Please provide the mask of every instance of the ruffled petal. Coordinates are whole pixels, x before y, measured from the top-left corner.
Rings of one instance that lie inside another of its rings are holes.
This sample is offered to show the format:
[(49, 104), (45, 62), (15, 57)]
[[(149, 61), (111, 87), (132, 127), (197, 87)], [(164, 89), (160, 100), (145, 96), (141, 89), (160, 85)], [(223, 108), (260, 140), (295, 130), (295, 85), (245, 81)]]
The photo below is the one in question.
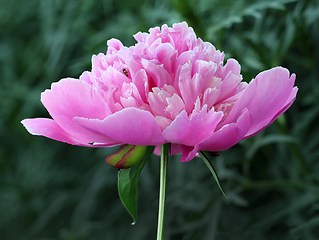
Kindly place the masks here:
[(107, 53), (108, 54), (110, 54), (118, 52), (123, 46), (123, 44), (117, 39), (111, 38), (113, 39), (108, 40), (107, 43), (108, 48)]
[(90, 119), (78, 117), (75, 117), (74, 120), (80, 126), (91, 132), (96, 133), (102, 134), (119, 142), (125, 143), (127, 144), (144, 146), (151, 145), (160, 145), (166, 143), (162, 135), (161, 130), (154, 117), (151, 113), (135, 108), (126, 108), (109, 116), (103, 120), (95, 119)]
[(54, 120), (46, 118), (36, 118), (34, 119), (25, 119), (21, 122), (27, 130), (27, 131), (33, 135), (39, 135), (43, 136), (59, 141), (68, 143), (74, 145), (83, 145), (75, 139), (69, 134), (60, 127)]
[(174, 120), (169, 127), (166, 128), (163, 132), (163, 136), (167, 142), (177, 144), (181, 144), (189, 146), (193, 146), (197, 144), (212, 135), (217, 125), (223, 116), (223, 112), (215, 112), (213, 108), (208, 113), (206, 104), (198, 114), (195, 114), (190, 120), (185, 110), (180, 113)]
[(183, 156), (182, 154), (181, 162), (187, 162), (192, 160), (196, 156), (199, 151), (211, 151), (211, 152), (224, 150), (234, 145), (242, 139), (249, 128), (251, 123), (251, 118), (249, 113), (246, 108), (242, 114), (239, 118), (237, 122), (225, 126), (221, 129), (216, 132), (208, 138), (199, 144), (194, 146), (195, 147), (189, 146), (182, 146), (182, 150)]
[[(78, 141), (60, 127), (54, 120), (46, 118), (37, 118), (33, 119), (25, 119), (21, 122), (27, 130), (27, 131), (33, 135), (45, 136), (46, 137), (59, 141), (68, 143), (74, 145), (90, 147), (96, 147), (95, 145), (84, 143), (82, 143)], [(107, 147), (108, 146), (112, 146), (120, 144), (111, 139), (107, 140), (109, 139), (105, 136), (100, 140), (103, 141), (103, 146)]]
[(198, 151), (198, 146), (187, 146), (181, 145), (182, 153), (181, 162), (188, 162), (192, 160), (197, 154), (199, 150)]
[(157, 87), (162, 88), (165, 84), (170, 85), (172, 85), (173, 81), (170, 75), (169, 74), (162, 65), (157, 65), (145, 59), (142, 59), (141, 61), (142, 65), (150, 77), (150, 91), (153, 87)]
[(268, 125), (270, 122), (285, 105), (287, 101), (291, 96), (296, 94), (296, 91), (293, 91), (293, 88), (295, 77), (294, 73), (291, 77), (287, 69), (281, 67), (277, 67), (258, 74), (256, 78), (251, 81), (247, 87), (239, 97), (232, 110), (224, 122), (221, 127), (227, 124), (235, 122), (241, 114), (243, 109), (246, 107), (251, 115), (252, 121), (251, 126), (246, 135), (248, 136), (253, 134)]
[(236, 93), (237, 89), (238, 86), (242, 79), (241, 75), (236, 75), (231, 72), (229, 72), (223, 80), (221, 85), (220, 94), (218, 100), (218, 102), (224, 101), (226, 99), (232, 96)]
[(272, 123), (282, 114), (291, 106), (294, 101), (295, 100), (298, 89), (297, 87), (294, 87), (292, 92), (285, 105), (268, 123), (262, 128), (255, 132), (245, 135), (244, 139), (245, 138), (248, 138), (253, 136), (259, 133), (260, 132)]
[(244, 109), (236, 123), (233, 123), (226, 125), (217, 131), (213, 133), (210, 137), (203, 141), (204, 142), (199, 143), (197, 147), (198, 151), (222, 151), (231, 147), (243, 139), (246, 134), (251, 127), (252, 119), (250, 112), (246, 109)]
[(157, 48), (155, 53), (157, 58), (163, 65), (166, 70), (169, 74), (172, 74), (172, 67), (174, 64), (176, 57), (177, 52), (170, 43), (163, 43)]
[(63, 79), (57, 83), (53, 83), (51, 89), (42, 93), (41, 97), (41, 101), (57, 124), (65, 131), (75, 139), (82, 143), (102, 142), (100, 136), (86, 130), (81, 127), (73, 121), (73, 117), (82, 117), (96, 119), (103, 119), (112, 113), (100, 94), (87, 83), (85, 82), (74, 79)]

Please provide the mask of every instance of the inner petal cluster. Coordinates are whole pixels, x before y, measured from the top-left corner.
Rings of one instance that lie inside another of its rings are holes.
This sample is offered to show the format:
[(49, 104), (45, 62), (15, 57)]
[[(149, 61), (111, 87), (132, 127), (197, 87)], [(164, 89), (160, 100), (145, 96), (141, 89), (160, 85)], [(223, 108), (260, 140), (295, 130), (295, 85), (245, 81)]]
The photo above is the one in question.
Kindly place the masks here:
[(187, 23), (174, 24), (172, 29), (164, 25), (162, 29), (158, 28), (151, 29), (149, 34), (145, 33), (139, 33), (134, 36), (138, 42), (134, 47), (126, 48), (120, 41), (113, 39), (109, 41), (107, 55), (101, 54), (92, 57), (92, 71), (83, 73), (80, 79), (90, 84), (99, 92), (110, 108), (112, 113), (131, 107), (149, 111), (154, 116), (162, 131), (166, 129), (181, 112), (185, 111), (190, 120), (205, 107), (206, 113), (212, 110), (223, 113), (222, 122), (228, 115), (239, 96), (245, 88), (246, 84), (241, 84), (240, 66), (236, 60), (231, 59), (224, 66), (223, 62), (224, 54), (219, 51), (212, 45), (197, 38), (192, 28), (182, 26)]

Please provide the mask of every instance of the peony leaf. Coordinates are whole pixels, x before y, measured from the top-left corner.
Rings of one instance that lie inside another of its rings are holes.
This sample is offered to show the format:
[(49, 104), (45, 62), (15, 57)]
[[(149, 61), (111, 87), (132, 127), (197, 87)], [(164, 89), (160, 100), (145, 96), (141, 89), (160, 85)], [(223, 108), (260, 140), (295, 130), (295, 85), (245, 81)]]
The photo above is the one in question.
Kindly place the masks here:
[(118, 173), (118, 188), (119, 196), (123, 204), (132, 217), (133, 221), (132, 225), (136, 224), (137, 214), (137, 208), (138, 180), (141, 173), (146, 163), (150, 156), (153, 152), (155, 148), (155, 146), (148, 146), (143, 158), (139, 163), (135, 165), (130, 168), (124, 169), (120, 169)]
[(217, 174), (212, 164), (208, 159), (204, 152), (200, 151), (201, 152), (198, 152), (204, 162), (207, 166), (211, 172), (213, 176), (214, 177), (216, 182), (217, 182), (218, 186), (223, 194), (224, 196), (228, 198), (228, 197), (224, 191), (222, 186), (220, 182)]

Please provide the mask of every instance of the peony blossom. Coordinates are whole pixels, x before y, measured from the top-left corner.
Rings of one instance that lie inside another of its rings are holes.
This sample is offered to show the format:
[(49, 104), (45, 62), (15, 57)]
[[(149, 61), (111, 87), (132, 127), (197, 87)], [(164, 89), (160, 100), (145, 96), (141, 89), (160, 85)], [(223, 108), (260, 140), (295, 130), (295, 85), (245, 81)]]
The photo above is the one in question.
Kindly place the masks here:
[(248, 84), (242, 81), (239, 62), (230, 58), (224, 65), (224, 54), (218, 50), (210, 43), (202, 41), (186, 23), (182, 22), (174, 25), (151, 28), (148, 33), (138, 33), (134, 36), (137, 42), (134, 46), (126, 47), (118, 40), (112, 39), (107, 42), (108, 48), (106, 54), (92, 55), (92, 70), (84, 72), (78, 79), (66, 78), (52, 84), (51, 89), (42, 92), (41, 101), (53, 119), (44, 118), (26, 119), (21, 122), (32, 135), (41, 135), (70, 144), (91, 147), (106, 147), (125, 144), (145, 146), (156, 145), (155, 152), (159, 154), (159, 146), (166, 143), (171, 143), (171, 154), (182, 153), (181, 161), (186, 162), (192, 160), (199, 151), (222, 151), (234, 145), (241, 140), (253, 136), (265, 128), (290, 107), (294, 100), (298, 89), (294, 87), (295, 75), (280, 66), (260, 73)]

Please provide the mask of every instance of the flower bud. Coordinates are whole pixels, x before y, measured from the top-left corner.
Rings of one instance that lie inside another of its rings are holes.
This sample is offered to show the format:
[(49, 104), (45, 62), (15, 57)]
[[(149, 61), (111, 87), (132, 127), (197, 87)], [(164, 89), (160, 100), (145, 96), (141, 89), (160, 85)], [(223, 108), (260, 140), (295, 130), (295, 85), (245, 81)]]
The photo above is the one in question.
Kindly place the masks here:
[(112, 166), (116, 167), (119, 169), (125, 168), (129, 168), (138, 163), (142, 160), (146, 152), (147, 148), (147, 146), (143, 146), (131, 145), (126, 144), (126, 145), (121, 146), (118, 151), (112, 154), (105, 159), (106, 162)]

